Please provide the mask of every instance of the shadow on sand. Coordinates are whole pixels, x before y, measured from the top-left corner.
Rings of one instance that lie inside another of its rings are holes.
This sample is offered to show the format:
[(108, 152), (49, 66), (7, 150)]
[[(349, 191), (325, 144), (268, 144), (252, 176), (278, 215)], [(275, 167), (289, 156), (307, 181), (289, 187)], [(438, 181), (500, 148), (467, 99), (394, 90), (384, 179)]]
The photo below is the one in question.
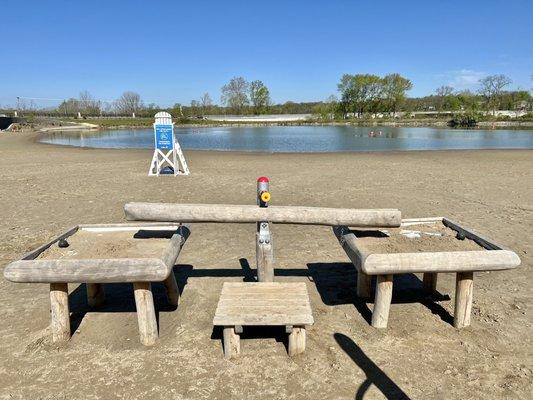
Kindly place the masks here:
[(402, 400), (408, 400), (410, 399), (405, 392), (380, 369), (362, 350), (352, 339), (345, 335), (340, 333), (335, 333), (334, 338), (339, 345), (360, 369), (364, 371), (366, 375), (366, 379), (359, 387), (355, 395), (355, 400), (362, 400), (365, 394), (373, 384), (387, 399)]

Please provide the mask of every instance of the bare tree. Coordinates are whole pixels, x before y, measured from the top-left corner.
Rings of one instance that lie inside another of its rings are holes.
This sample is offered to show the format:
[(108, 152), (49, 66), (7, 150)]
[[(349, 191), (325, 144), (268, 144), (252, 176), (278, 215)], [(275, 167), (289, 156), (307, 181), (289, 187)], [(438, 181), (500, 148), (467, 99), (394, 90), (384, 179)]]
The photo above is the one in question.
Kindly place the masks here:
[(204, 115), (210, 110), (213, 104), (210, 96), (209, 93), (205, 92), (201, 97), (200, 100), (202, 112), (203, 116)]
[(137, 113), (143, 106), (143, 104), (139, 94), (135, 92), (129, 91), (125, 91), (120, 98), (115, 101), (115, 106), (118, 112), (125, 114), (130, 114)]
[(437, 103), (438, 107), (438, 111), (442, 111), (444, 107), (444, 104), (449, 96), (453, 95), (454, 91), (454, 88), (450, 86), (442, 86), (438, 88), (437, 88), (435, 92), (435, 94), (438, 99)]
[(478, 93), (486, 99), (487, 110), (492, 110), (494, 116), (497, 106), (498, 108), (498, 100), (502, 93), (504, 88), (512, 82), (510, 78), (502, 74), (497, 75), (491, 75), (484, 78), (479, 81), (480, 87)]
[(101, 111), (101, 103), (93, 98), (91, 94), (86, 90), (79, 93), (79, 111), (84, 114), (89, 115), (99, 115)]
[(221, 99), (222, 103), (229, 107), (233, 108), (237, 113), (241, 113), (243, 107), (249, 104), (248, 91), (249, 87), (249, 83), (242, 77), (235, 77), (230, 80), (230, 82), (222, 87), (222, 94)]

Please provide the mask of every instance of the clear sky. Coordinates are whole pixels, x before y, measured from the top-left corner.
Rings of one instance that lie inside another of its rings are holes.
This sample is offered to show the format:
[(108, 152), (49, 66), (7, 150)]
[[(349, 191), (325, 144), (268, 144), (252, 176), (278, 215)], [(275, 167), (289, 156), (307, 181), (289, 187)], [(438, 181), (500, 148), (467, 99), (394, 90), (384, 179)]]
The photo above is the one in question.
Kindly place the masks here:
[(139, 91), (144, 101), (166, 106), (179, 102), (186, 104), (208, 91), (215, 102), (220, 102), (220, 87), (234, 76), (242, 76), (249, 80), (261, 79), (269, 88), (274, 102), (322, 100), (336, 92), (336, 85), (343, 73), (368, 73), (383, 74), (397, 72), (411, 79), (414, 86), (410, 96), (420, 96), (432, 93), (437, 87), (445, 84), (460, 89), (475, 89), (477, 80), (487, 74), (504, 73), (513, 80), (512, 88), (531, 89), (533, 85), (533, 0), (364, 1), (312, 0), (224, 1), (138, 1), (107, 1), (2, 0), (0, 7), (0, 37), (2, 41), (2, 59), (0, 63), (0, 105), (16, 104), (16, 96), (56, 98), (77, 97), (80, 91), (87, 90), (98, 99), (113, 100), (126, 90)]

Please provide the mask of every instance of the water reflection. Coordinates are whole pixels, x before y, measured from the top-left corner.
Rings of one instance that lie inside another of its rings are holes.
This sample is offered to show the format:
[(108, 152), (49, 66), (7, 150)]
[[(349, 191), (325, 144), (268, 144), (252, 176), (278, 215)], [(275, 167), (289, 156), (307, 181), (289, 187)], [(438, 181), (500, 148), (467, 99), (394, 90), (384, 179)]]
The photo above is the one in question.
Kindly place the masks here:
[[(205, 128), (176, 128), (176, 137), (184, 149), (252, 151), (273, 152), (319, 152), (364, 151), (420, 150), (466, 149), (533, 148), (533, 131), (515, 130), (460, 130), (433, 128), (358, 127), (348, 126), (314, 126), (274, 127)], [(84, 133), (58, 132), (49, 134), (40, 141), (47, 143), (85, 147), (110, 148), (153, 148), (153, 129), (124, 129)]]

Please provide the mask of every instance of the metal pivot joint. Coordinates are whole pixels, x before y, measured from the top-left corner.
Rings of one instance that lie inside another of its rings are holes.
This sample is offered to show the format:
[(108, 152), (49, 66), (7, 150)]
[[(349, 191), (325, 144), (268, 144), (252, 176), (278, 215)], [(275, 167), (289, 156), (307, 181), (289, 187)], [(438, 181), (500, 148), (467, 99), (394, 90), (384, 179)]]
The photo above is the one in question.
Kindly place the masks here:
[[(259, 282), (273, 282), (274, 275), (273, 268), (273, 258), (272, 235), (270, 229), (270, 223), (267, 221), (257, 221), (256, 246), (257, 273)], [(257, 203), (259, 207), (267, 207), (271, 197), (269, 189), (269, 179), (266, 177), (261, 177), (257, 179)]]

